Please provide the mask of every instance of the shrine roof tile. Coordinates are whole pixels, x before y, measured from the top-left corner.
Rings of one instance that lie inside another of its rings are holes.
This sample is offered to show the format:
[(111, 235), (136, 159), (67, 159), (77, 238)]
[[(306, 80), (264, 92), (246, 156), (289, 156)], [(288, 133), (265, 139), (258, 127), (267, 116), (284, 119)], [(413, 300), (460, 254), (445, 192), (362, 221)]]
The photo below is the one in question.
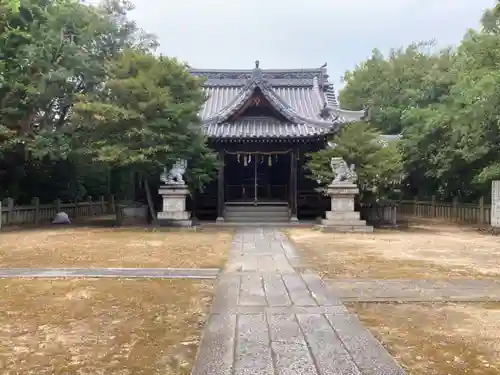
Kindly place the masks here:
[(258, 117), (256, 118), (243, 118), (233, 122), (221, 123), (212, 123), (203, 125), (203, 130), (206, 136), (213, 138), (294, 138), (313, 137), (331, 134), (335, 130), (335, 126), (327, 127), (323, 127), (316, 125), (305, 123), (297, 123), (281, 122), (271, 118)]
[[(248, 137), (252, 138), (267, 137), (298, 137), (311, 136), (330, 133), (341, 125), (350, 122), (359, 120), (364, 116), (364, 111), (347, 111), (340, 108), (338, 104), (333, 85), (329, 83), (325, 66), (314, 69), (276, 70), (260, 69), (256, 61), (256, 68), (252, 70), (204, 70), (192, 69), (191, 74), (205, 78), (204, 89), (207, 99), (200, 112), (201, 119), (204, 124), (205, 133), (210, 137)], [(259, 87), (264, 93), (288, 119), (288, 123), (280, 123), (273, 119), (244, 119), (231, 123), (227, 122), (229, 115), (242, 106), (255, 87)]]

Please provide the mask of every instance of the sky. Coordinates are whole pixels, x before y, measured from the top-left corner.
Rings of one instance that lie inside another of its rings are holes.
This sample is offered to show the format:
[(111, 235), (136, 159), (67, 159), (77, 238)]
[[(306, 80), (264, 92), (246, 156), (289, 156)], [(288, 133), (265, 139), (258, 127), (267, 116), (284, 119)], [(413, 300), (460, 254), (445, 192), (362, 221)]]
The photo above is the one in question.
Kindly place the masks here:
[(160, 43), (160, 52), (165, 55), (174, 56), (196, 68), (219, 69), (252, 69), (255, 60), (259, 60), (262, 69), (317, 68), (326, 62), (331, 81), (339, 88), (342, 74), (369, 57), (374, 47), (386, 52), (393, 48), (407, 45), (415, 41), (436, 40), (440, 47), (459, 43), (468, 28), (477, 28), (483, 11), (493, 6), (496, 0), (255, 0), (251, 1), (227, 0), (132, 0), (136, 8), (130, 15), (142, 29), (157, 35)]

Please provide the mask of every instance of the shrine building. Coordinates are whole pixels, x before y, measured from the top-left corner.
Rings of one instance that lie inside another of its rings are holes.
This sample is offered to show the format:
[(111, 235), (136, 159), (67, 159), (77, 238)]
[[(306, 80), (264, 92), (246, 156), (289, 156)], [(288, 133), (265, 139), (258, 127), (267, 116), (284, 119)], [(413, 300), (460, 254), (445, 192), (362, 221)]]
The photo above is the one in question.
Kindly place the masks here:
[(210, 147), (217, 151), (224, 164), (215, 180), (193, 199), (192, 209), (198, 218), (222, 221), (294, 221), (301, 218), (314, 218), (322, 215), (328, 207), (329, 200), (316, 191), (317, 183), (307, 175), (303, 167), (308, 153), (328, 147), (328, 139), (346, 124), (364, 118), (364, 111), (352, 111), (340, 109), (333, 86), (329, 81), (326, 66), (314, 69), (301, 69), (279, 70), (261, 69), (257, 60), (253, 70), (209, 70), (191, 69), (193, 75), (206, 78), (204, 89), (208, 98), (200, 113), (204, 133), (208, 138)]

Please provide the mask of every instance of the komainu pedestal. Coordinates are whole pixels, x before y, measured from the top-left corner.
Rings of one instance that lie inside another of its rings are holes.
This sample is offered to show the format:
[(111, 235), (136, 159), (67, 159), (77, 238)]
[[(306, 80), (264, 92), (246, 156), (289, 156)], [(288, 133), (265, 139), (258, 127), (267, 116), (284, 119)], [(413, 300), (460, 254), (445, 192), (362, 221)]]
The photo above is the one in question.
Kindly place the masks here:
[(373, 226), (366, 226), (366, 221), (360, 219), (360, 213), (355, 211), (354, 206), (354, 201), (355, 197), (359, 192), (357, 185), (349, 181), (333, 181), (328, 187), (327, 192), (331, 199), (331, 210), (326, 212), (325, 219), (322, 219), (318, 229), (327, 232), (373, 232)]
[(162, 197), (163, 201), (162, 207), (162, 211), (157, 213), (157, 217), (160, 225), (189, 227), (192, 226), (191, 214), (186, 209), (186, 199), (189, 193), (188, 189), (186, 185), (173, 183), (174, 184), (168, 184), (162, 185), (159, 189), (159, 193)]

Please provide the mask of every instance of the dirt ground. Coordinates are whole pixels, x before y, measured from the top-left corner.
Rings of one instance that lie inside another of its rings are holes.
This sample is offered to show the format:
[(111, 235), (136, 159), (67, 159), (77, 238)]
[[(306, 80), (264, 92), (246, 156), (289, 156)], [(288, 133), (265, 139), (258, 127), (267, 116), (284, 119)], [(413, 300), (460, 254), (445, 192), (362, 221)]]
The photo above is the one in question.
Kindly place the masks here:
[(385, 229), (377, 230), (373, 233), (357, 233), (341, 234), (324, 233), (311, 229), (297, 228), (287, 230), (288, 235), (302, 251), (308, 261), (324, 276), (330, 278), (386, 278), (390, 279), (405, 278), (421, 279), (458, 278), (498, 278), (500, 274), (500, 237), (457, 226), (433, 223), (412, 224), (408, 229), (400, 230)]
[(153, 375), (188, 375), (190, 371), (212, 296), (212, 283), (204, 281), (182, 280), (42, 280), (24, 279), (20, 280), (0, 280), (0, 373), (4, 375), (51, 375), (55, 374), (108, 375), (130, 375), (134, 374)]
[(0, 267), (22, 268), (37, 267), (134, 267), (208, 268), (222, 268), (225, 264), (232, 239), (232, 233), (226, 230), (178, 231), (167, 231), (142, 228), (121, 228), (71, 227), (66, 228), (49, 228), (15, 231), (0, 233)]
[(456, 375), (460, 374), (481, 375), (500, 375), (500, 304), (390, 304), (364, 303), (362, 304), (348, 304), (349, 309), (357, 314), (360, 319), (384, 345), (400, 364), (405, 367), (410, 375)]

